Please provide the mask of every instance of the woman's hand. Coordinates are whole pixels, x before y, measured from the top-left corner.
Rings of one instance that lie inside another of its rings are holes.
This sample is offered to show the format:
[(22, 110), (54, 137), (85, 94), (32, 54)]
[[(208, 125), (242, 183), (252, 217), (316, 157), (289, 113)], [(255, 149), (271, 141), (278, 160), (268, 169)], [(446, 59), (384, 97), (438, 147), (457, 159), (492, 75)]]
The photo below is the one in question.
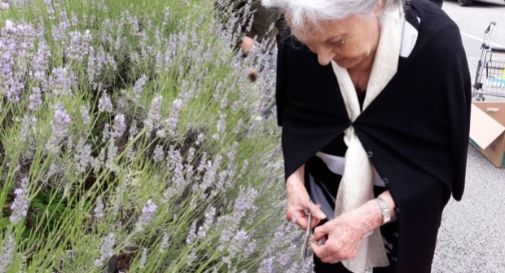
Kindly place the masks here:
[(286, 217), (288, 221), (294, 221), (302, 230), (307, 228), (308, 217), (305, 211), (310, 210), (312, 217), (312, 223), (311, 228), (317, 226), (321, 220), (326, 218), (324, 212), (320, 209), (320, 205), (314, 204), (310, 201), (310, 198), (304, 184), (304, 164), (290, 176), (289, 176), (286, 182), (287, 204), (287, 208)]
[(247, 36), (244, 36), (240, 45), (240, 47), (244, 54), (247, 55), (254, 49), (256, 42), (251, 38)]
[(369, 235), (373, 230), (381, 225), (382, 221), (382, 217), (380, 209), (375, 200), (370, 200), (362, 206), (356, 209), (343, 214), (336, 218), (315, 229), (311, 242), (311, 247), (315, 255), (319, 257), (324, 263), (336, 263), (343, 260), (354, 258), (358, 251), (363, 238)]

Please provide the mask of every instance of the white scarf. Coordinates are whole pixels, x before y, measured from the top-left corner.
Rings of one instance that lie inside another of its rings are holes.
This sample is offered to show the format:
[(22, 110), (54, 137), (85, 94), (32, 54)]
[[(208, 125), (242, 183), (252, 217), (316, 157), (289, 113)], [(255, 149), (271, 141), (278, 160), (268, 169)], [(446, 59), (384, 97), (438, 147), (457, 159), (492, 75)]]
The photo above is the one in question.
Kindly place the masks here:
[[(373, 198), (373, 173), (372, 166), (365, 151), (352, 126), (344, 131), (345, 135), (344, 140), (348, 147), (345, 156), (346, 163), (338, 191), (335, 206), (335, 216), (339, 215), (357, 208)], [(382, 18), (380, 38), (366, 92), (363, 108), (364, 111), (381, 92), (396, 73), (399, 59), (402, 36), (402, 28), (404, 21), (403, 9), (399, 8), (394, 10), (385, 11)], [(379, 228), (376, 228), (371, 235), (364, 238), (360, 246), (358, 253), (355, 258), (342, 261), (343, 265), (350, 271), (354, 273), (370, 272), (370, 268), (377, 267), (384, 267), (389, 265), (383, 240)], [(340, 88), (350, 120), (354, 122), (361, 113), (360, 106), (355, 88), (347, 70), (339, 66), (332, 60), (332, 66)]]

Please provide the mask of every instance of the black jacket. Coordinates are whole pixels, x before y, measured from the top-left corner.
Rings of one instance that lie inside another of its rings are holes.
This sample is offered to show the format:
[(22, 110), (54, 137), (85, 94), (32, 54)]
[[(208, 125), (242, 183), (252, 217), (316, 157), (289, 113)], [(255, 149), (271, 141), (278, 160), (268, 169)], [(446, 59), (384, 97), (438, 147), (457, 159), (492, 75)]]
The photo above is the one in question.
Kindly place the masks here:
[[(426, 1), (412, 1), (406, 9), (406, 14), (411, 18), (420, 17), (418, 41), (409, 57), (400, 59), (397, 73), (383, 91), (368, 107), (353, 124), (356, 132), (376, 169), (396, 202), (398, 217), (394, 256), (392, 260), (397, 273), (425, 273), (430, 272), (441, 215), (451, 193), (455, 199), (460, 200), (464, 189), (470, 115), (471, 92), (470, 79), (466, 58), (458, 28), (441, 9)], [(279, 50), (276, 101), (277, 99), (278, 122), (282, 127), (282, 145), (285, 163), (285, 173), (287, 177), (340, 135), (351, 124), (331, 65), (325, 66), (318, 65), (317, 56), (293, 38), (287, 37), (280, 45)]]

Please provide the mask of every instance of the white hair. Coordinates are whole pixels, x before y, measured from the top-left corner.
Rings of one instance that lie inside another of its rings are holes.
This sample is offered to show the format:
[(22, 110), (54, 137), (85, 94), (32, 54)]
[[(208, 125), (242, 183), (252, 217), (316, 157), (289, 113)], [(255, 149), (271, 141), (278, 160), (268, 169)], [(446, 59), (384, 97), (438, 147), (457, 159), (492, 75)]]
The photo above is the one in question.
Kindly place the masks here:
[(314, 26), (318, 26), (319, 21), (342, 19), (355, 14), (370, 14), (379, 2), (379, 1), (383, 1), (385, 9), (399, 6), (402, 2), (399, 0), (261, 0), (263, 6), (281, 9), (288, 18), (292, 28), (299, 29), (303, 29), (306, 23), (310, 23)]

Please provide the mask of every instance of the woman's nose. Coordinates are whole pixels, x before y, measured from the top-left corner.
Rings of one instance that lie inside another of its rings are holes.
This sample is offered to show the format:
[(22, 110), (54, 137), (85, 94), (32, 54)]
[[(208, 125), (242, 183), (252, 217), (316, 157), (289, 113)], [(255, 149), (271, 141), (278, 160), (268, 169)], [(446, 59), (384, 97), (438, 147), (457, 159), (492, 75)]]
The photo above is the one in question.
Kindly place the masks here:
[(324, 66), (329, 64), (332, 59), (334, 58), (334, 54), (331, 50), (325, 49), (324, 48), (319, 50), (318, 50), (317, 54), (319, 63)]

